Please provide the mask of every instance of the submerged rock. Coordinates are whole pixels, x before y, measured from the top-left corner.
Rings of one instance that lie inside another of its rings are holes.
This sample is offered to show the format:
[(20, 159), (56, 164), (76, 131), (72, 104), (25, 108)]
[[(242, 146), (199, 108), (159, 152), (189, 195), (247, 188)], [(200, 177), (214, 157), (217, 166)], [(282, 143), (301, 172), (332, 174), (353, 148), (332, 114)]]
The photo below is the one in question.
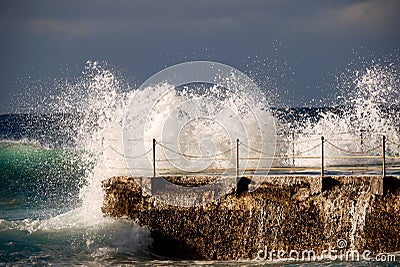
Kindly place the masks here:
[[(102, 182), (105, 193), (103, 211), (105, 215), (115, 217), (128, 217), (151, 230), (154, 241), (153, 247), (156, 253), (173, 257), (189, 259), (224, 260), (255, 259), (259, 251), (265, 249), (291, 251), (313, 250), (319, 255), (323, 250), (336, 249), (369, 250), (374, 253), (400, 251), (400, 191), (398, 178), (394, 177), (383, 179), (375, 176), (367, 177), (337, 177), (333, 178), (276, 176), (267, 178), (262, 185), (252, 192), (232, 192), (217, 200), (195, 207), (180, 207), (167, 205), (151, 196), (143, 193), (141, 188), (132, 177), (114, 177)], [(377, 189), (377, 181), (381, 181), (381, 189)], [(345, 244), (338, 244), (338, 240), (345, 240)], [(185, 179), (176, 178), (182, 184)], [(194, 179), (186, 179), (191, 185)], [(382, 195), (376, 193), (383, 190)]]

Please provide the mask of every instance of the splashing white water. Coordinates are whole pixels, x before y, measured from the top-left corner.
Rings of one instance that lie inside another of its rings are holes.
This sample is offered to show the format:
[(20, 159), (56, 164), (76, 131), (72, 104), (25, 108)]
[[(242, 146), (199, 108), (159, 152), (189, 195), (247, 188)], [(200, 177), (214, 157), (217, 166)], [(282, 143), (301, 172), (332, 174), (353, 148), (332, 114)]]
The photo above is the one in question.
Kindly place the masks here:
[[(336, 158), (325, 160), (327, 166), (359, 165), (379, 163), (381, 159), (375, 160), (365, 160), (358, 158), (351, 159), (339, 157), (344, 156), (356, 156), (365, 152), (366, 155), (375, 156), (381, 155), (382, 135), (386, 135), (393, 143), (400, 143), (400, 118), (398, 113), (400, 94), (400, 77), (397, 70), (392, 66), (384, 67), (376, 64), (359, 71), (355, 71), (351, 77), (345, 77), (345, 81), (340, 84), (342, 95), (337, 98), (342, 100), (336, 111), (329, 111), (322, 114), (322, 118), (316, 123), (312, 122), (304, 123), (299, 129), (292, 129), (299, 134), (295, 136), (294, 148), (295, 154), (304, 157), (317, 157), (317, 159), (308, 158), (296, 160), (296, 166), (319, 166), (320, 162), (318, 158), (321, 153), (321, 141), (320, 136), (325, 136), (324, 155)], [(399, 155), (398, 147), (389, 144), (386, 151), (391, 155)], [(292, 152), (292, 146), (287, 148), (289, 156)], [(389, 109), (394, 109), (391, 114)]]
[(93, 256), (96, 257), (103, 253), (127, 250), (133, 252), (145, 249), (152, 243), (149, 231), (131, 222), (111, 219), (104, 217), (101, 209), (103, 201), (103, 191), (101, 185), (102, 180), (122, 173), (111, 168), (115, 163), (109, 164), (103, 151), (108, 142), (114, 142), (118, 151), (122, 151), (121, 146), (122, 117), (125, 111), (125, 106), (132, 96), (134, 92), (126, 92), (127, 85), (118, 79), (118, 75), (100, 63), (88, 61), (82, 77), (73, 81), (58, 81), (56, 85), (59, 92), (46, 98), (45, 106), (38, 105), (30, 111), (38, 113), (45, 112), (50, 114), (69, 113), (74, 114), (77, 118), (73, 127), (66, 128), (67, 133), (74, 141), (75, 149), (84, 151), (82, 160), (88, 162), (87, 166), (94, 162), (94, 168), (86, 168), (86, 185), (82, 188), (79, 196), (81, 203), (79, 207), (48, 219), (36, 220), (27, 219), (17, 224), (16, 228), (32, 233), (41, 232), (66, 234), (71, 235), (72, 242), (84, 244), (89, 252), (93, 252)]
[[(256, 118), (264, 118), (263, 114), (267, 114), (264, 103), (261, 98), (253, 98), (252, 102), (245, 96), (249, 94), (244, 90), (238, 93), (230, 94), (213, 86), (207, 93), (172, 90), (168, 84), (159, 84), (159, 91), (152, 87), (147, 87), (139, 91), (132, 88), (127, 92), (123, 90), (127, 86), (118, 79), (116, 74), (101, 64), (88, 61), (83, 76), (76, 81), (58, 84), (61, 88), (62, 92), (51, 98), (55, 101), (47, 103), (46, 112), (53, 113), (75, 113), (80, 115), (78, 124), (71, 133), (75, 142), (75, 149), (83, 149), (86, 153), (84, 158), (89, 162), (95, 162), (95, 168), (87, 170), (86, 176), (87, 184), (80, 192), (81, 205), (73, 210), (46, 220), (30, 223), (31, 230), (53, 231), (74, 229), (74, 231), (83, 229), (89, 245), (91, 244), (89, 232), (94, 230), (102, 232), (119, 224), (115, 220), (104, 217), (101, 209), (104, 197), (101, 185), (102, 181), (113, 176), (130, 174), (124, 158), (125, 153), (122, 141), (123, 120), (128, 103), (132, 103), (136, 110), (132, 123), (136, 125), (145, 124), (144, 132), (138, 132), (138, 136), (142, 138), (141, 142), (155, 138), (164, 141), (173, 141), (174, 136), (186, 144), (193, 143), (195, 148), (181, 146), (176, 149), (182, 152), (194, 155), (205, 152), (203, 148), (208, 147), (206, 142), (212, 139), (216, 153), (232, 148), (233, 142), (223, 142), (227, 138), (239, 138), (244, 142), (247, 138), (250, 142), (263, 144), (258, 127), (251, 127)], [(201, 129), (208, 121), (197, 121), (182, 131), (177, 125), (186, 119), (185, 114), (195, 113), (196, 117), (207, 116), (222, 122), (222, 130), (216, 133), (216, 129), (211, 126)], [(235, 116), (243, 128), (232, 128)], [(138, 226), (133, 225), (130, 230), (140, 233), (144, 232)], [(218, 161), (214, 167), (228, 167), (224, 161)], [(187, 104), (189, 100), (197, 99), (199, 105), (195, 106)], [(232, 130), (227, 137), (223, 130), (230, 127)], [(241, 152), (244, 156), (251, 155), (244, 147)], [(115, 232), (115, 240), (124, 235)], [(143, 240), (149, 240), (148, 234), (143, 234)], [(275, 135), (267, 132), (273, 128), (269, 127), (266, 133), (274, 138)], [(122, 227), (122, 233), (126, 232), (126, 227)], [(168, 118), (168, 112), (172, 112), (172, 116)], [(264, 123), (271, 122), (265, 118)], [(156, 101), (157, 107), (152, 106)], [(234, 85), (239, 88), (239, 83)], [(149, 143), (144, 143), (147, 148)], [(136, 149), (132, 150), (137, 153)]]

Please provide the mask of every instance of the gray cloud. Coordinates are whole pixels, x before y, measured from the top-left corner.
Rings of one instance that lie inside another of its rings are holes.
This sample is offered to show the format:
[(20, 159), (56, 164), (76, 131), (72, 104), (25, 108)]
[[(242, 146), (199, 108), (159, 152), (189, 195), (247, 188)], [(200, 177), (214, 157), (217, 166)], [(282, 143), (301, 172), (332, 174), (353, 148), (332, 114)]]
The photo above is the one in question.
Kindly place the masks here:
[(96, 34), (100, 34), (102, 30), (103, 26), (101, 21), (89, 20), (71, 21), (67, 21), (51, 19), (35, 19), (23, 24), (22, 28), (28, 32), (34, 35), (55, 35), (59, 37), (72, 38), (76, 38), (91, 37)]
[(32, 1), (22, 1), (8, 7), (8, 12), (3, 10), (3, 26), (6, 22), (9, 27), (16, 26), (24, 32), (35, 35), (82, 39), (100, 35), (107, 35), (145, 33), (151, 34), (158, 31), (183, 32), (199, 34), (213, 34), (256, 29), (261, 31), (290, 33), (297, 32), (311, 32), (328, 33), (344, 31), (354, 34), (369, 34), (398, 33), (400, 20), (398, 14), (400, 7), (400, 2), (395, 0), (342, 1), (333, 1), (322, 3), (318, 1), (308, 1), (296, 2), (284, 0), (280, 1), (273, 0), (261, 1), (235, 1), (221, 0), (217, 2), (208, 0), (200, 1), (163, 0), (143, 1), (76, 1), (61, 2), (55, 1), (43, 1), (41, 6)]
[(299, 22), (306, 30), (324, 32), (338, 32), (342, 31), (362, 34), (365, 35), (379, 35), (387, 33), (398, 34), (399, 32), (400, 18), (398, 14), (400, 10), (400, 1), (394, 0), (370, 0), (351, 3), (341, 7), (334, 7), (322, 10), (314, 17), (310, 18), (305, 18), (303, 22)]
[[(296, 94), (303, 94), (313, 99), (329, 78), (323, 75), (350, 61), (353, 50), (361, 46), (373, 52), (398, 49), (400, 41), (399, 0), (334, 0), (330, 1), (310, 0), (299, 1), (285, 0), (140, 0), (85, 0), (56, 1), (52, 0), (0, 0), (0, 33), (2, 40), (0, 47), (0, 88), (8, 94), (14, 89), (13, 81), (24, 73), (31, 75), (39, 72), (48, 76), (56, 76), (60, 67), (66, 64), (81, 66), (88, 60), (105, 60), (130, 72), (141, 81), (164, 66), (190, 59), (210, 59), (239, 67), (247, 64), (248, 59), (263, 53), (267, 61), (273, 58), (272, 66), (276, 63), (287, 62), (296, 74), (291, 85), (299, 90)], [(278, 49), (283, 50), (279, 56), (275, 55), (276, 43), (282, 43)], [(10, 99), (2, 96), (2, 107)], [(205, 55), (196, 58), (190, 55), (195, 53)], [(273, 75), (274, 67), (270, 67), (268, 75)]]

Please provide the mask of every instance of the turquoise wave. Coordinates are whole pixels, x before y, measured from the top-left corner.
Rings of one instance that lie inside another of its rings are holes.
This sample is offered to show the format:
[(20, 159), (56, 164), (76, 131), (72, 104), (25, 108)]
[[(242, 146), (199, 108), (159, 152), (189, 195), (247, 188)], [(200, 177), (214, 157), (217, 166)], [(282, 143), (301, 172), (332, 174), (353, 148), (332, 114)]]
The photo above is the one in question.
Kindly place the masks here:
[[(78, 197), (80, 188), (86, 183), (85, 176), (93, 166), (93, 162), (87, 162), (86, 152), (62, 149), (48, 149), (37, 144), (20, 142), (10, 142), (4, 141), (0, 143), (0, 219), (22, 219), (28, 217), (50, 216), (64, 211), (74, 205), (79, 201)], [(42, 212), (44, 208), (46, 211), (46, 215)]]

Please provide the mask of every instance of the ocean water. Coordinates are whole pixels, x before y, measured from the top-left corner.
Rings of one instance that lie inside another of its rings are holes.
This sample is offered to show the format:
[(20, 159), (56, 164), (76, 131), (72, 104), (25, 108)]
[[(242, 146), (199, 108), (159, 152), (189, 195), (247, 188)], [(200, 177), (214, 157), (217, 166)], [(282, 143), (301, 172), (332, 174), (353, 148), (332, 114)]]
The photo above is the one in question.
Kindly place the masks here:
[[(293, 262), (261, 262), (250, 260), (235, 262), (205, 261), (185, 261), (159, 256), (152, 250), (152, 239), (149, 230), (125, 219), (116, 220), (104, 217), (101, 210), (103, 196), (101, 181), (111, 176), (129, 174), (123, 155), (124, 151), (122, 137), (124, 115), (128, 106), (133, 104), (138, 109), (133, 123), (146, 126), (140, 140), (146, 149), (152, 138), (163, 140), (165, 132), (173, 133), (172, 137), (183, 144), (195, 142), (192, 135), (181, 135), (181, 129), (165, 128), (163, 123), (169, 119), (165, 112), (180, 106), (181, 99), (199, 97), (206, 99), (200, 111), (221, 122), (232, 123), (223, 113), (215, 111), (215, 101), (225, 104), (236, 98), (228, 95), (220, 98), (214, 98), (216, 88), (212, 88), (213, 95), (201, 95), (209, 89), (204, 88), (192, 94), (182, 91), (172, 94), (165, 94), (168, 85), (164, 84), (138, 92), (133, 88), (128, 88), (115, 72), (96, 62), (88, 62), (82, 77), (77, 80), (54, 84), (60, 89), (57, 94), (46, 98), (50, 102), (28, 103), (30, 97), (21, 99), (23, 105), (30, 107), (29, 112), (0, 115), (0, 265), (118, 265), (129, 264), (141, 266), (157, 265), (164, 266), (184, 266), (188, 265), (225, 266), (293, 265)], [(326, 154), (338, 157), (329, 159), (327, 166), (367, 165), (373, 167), (380, 166), (382, 159), (344, 159), (340, 157), (348, 155), (345, 151), (368, 151), (380, 144), (383, 133), (390, 141), (387, 147), (388, 163), (394, 169), (387, 172), (399, 175), (400, 137), (400, 117), (399, 76), (396, 68), (373, 65), (361, 70), (356, 70), (341, 85), (344, 92), (339, 103), (333, 108), (273, 108), (271, 112), (275, 118), (277, 142), (276, 155), (289, 155), (293, 152), (302, 158), (291, 159), (283, 157), (274, 159), (273, 166), (284, 167), (319, 167), (319, 160), (311, 158), (320, 152), (308, 149), (319, 144), (321, 135), (342, 149), (326, 146)], [(202, 134), (195, 140), (210, 140), (215, 134), (215, 130), (207, 128), (208, 122), (197, 122), (191, 127)], [(355, 262), (325, 261), (306, 265), (345, 266), (364, 266), (367, 262)], [(214, 152), (224, 151), (232, 145), (227, 141), (225, 146), (215, 143)], [(182, 146), (180, 152), (196, 154), (198, 150)], [(263, 105), (253, 104), (257, 114), (263, 112)], [(181, 113), (192, 112), (190, 106), (181, 106)], [(159, 106), (150, 113), (146, 111), (154, 102)], [(230, 167), (221, 160), (215, 159), (217, 166)], [(371, 151), (369, 155), (379, 157), (380, 149)], [(364, 171), (364, 173), (380, 174), (380, 169)], [(332, 174), (354, 174), (354, 172), (332, 171)], [(243, 124), (252, 137), (252, 128)], [(319, 172), (310, 170), (299, 174)], [(397, 263), (387, 263), (394, 267)]]

